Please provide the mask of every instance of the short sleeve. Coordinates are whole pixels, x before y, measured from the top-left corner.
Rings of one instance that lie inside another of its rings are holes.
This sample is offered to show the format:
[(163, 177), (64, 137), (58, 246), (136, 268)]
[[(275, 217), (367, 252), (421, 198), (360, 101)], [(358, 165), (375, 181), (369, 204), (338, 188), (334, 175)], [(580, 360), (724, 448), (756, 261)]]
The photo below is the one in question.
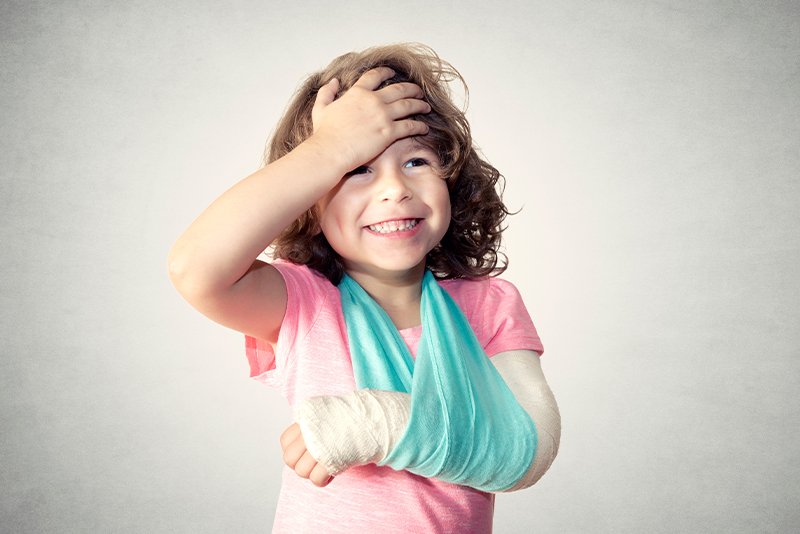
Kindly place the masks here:
[(448, 280), (440, 283), (448, 291), (464, 312), (489, 357), (501, 352), (513, 350), (533, 350), (541, 355), (544, 351), (542, 343), (520, 294), (512, 283), (496, 277), (478, 280)]
[(250, 368), (250, 377), (270, 386), (279, 387), (280, 383), (277, 374), (274, 351), (271, 345), (266, 341), (245, 334), (245, 345), (246, 355)]
[(282, 374), (289, 364), (287, 360), (294, 351), (295, 347), (299, 346), (308, 334), (329, 295), (329, 286), (333, 287), (324, 277), (304, 265), (299, 265), (279, 260), (272, 263), (282, 276), (287, 288), (287, 307), (280, 330), (277, 344), (273, 347), (269, 342), (246, 335), (245, 340), (246, 357), (250, 366), (250, 377), (272, 387), (280, 387), (282, 383)]

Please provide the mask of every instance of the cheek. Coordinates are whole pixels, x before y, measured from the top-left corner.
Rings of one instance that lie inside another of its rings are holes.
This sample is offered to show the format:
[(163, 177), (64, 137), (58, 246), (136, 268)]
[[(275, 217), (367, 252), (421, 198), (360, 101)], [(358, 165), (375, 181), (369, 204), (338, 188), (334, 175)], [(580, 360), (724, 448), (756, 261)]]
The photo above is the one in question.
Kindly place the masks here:
[(324, 198), (317, 203), (317, 208), (319, 216), (319, 228), (323, 234), (327, 237), (329, 242), (330, 242), (335, 232), (337, 216), (335, 203), (332, 205), (329, 198)]
[(451, 222), (452, 212), (449, 195), (449, 193), (446, 189), (439, 199), (438, 206), (438, 211), (440, 215), (441, 223), (440, 221), (439, 241), (446, 234)]
[(448, 230), (451, 223), (451, 207), (448, 199), (446, 206), (446, 214), (444, 218), (444, 222), (443, 226), (444, 228), (441, 237), (444, 237)]
[(333, 241), (340, 235), (346, 234), (351, 231), (357, 226), (357, 215), (359, 212), (359, 196), (343, 188), (337, 188), (317, 203), (320, 211), (320, 227), (333, 246)]
[(439, 192), (440, 202), (440, 208), (443, 214), (443, 218), (447, 220), (448, 224), (451, 217), (452, 210), (450, 200), (450, 194), (448, 188), (444, 182)]
[(346, 195), (341, 195), (341, 190), (337, 188), (330, 192), (317, 203), (317, 206), (321, 215), (321, 223), (323, 226), (331, 224), (341, 219), (344, 212), (346, 212)]

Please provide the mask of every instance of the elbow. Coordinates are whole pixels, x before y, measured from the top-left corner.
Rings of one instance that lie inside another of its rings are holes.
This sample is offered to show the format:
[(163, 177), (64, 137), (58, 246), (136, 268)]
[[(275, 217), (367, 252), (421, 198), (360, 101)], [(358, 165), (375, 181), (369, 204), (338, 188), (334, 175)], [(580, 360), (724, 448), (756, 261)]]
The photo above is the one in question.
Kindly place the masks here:
[[(559, 451), (561, 432), (560, 417), (556, 414), (557, 420), (552, 424), (547, 429), (543, 431), (544, 436), (541, 442), (541, 455), (539, 451), (540, 447), (537, 447), (537, 452), (536, 457), (540, 459), (540, 463), (536, 470), (536, 475), (530, 485), (534, 484), (540, 480), (552, 465)], [(536, 458), (534, 458), (534, 463), (531, 470), (536, 466)]]
[(189, 253), (185, 252), (176, 244), (169, 253), (167, 264), (167, 271), (171, 282), (183, 299), (194, 308), (206, 315), (223, 301), (230, 292), (231, 285), (227, 284), (215, 270), (204, 261)]
[(182, 253), (176, 243), (170, 251), (167, 262), (167, 267), (168, 275), (172, 284), (185, 300), (191, 304), (198, 296), (208, 292), (208, 288), (202, 283), (202, 277), (198, 276), (198, 269), (192, 266), (190, 260), (186, 254)]
[(512, 492), (521, 490), (532, 486), (538, 482), (550, 468), (559, 450), (561, 433), (561, 426), (560, 415), (557, 408), (548, 413), (544, 422), (540, 422), (536, 424), (537, 432), (537, 446), (533, 461), (529, 469), (513, 487), (503, 492)]
[(167, 261), (167, 265), (168, 275), (174, 287), (182, 294), (181, 288), (184, 284), (186, 277), (186, 261), (184, 257), (177, 253), (176, 249), (177, 245), (174, 245), (170, 251)]

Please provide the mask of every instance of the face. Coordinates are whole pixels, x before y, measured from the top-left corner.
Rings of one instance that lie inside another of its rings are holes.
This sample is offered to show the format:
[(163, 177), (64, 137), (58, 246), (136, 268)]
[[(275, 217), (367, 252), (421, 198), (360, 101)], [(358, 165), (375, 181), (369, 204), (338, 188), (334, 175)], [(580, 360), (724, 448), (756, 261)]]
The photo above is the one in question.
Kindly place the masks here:
[(447, 183), (440, 175), (441, 165), (435, 152), (421, 145), (412, 138), (406, 138), (395, 142), (377, 157), (345, 176), (339, 184), (318, 202), (321, 229), (333, 249), (343, 258), (346, 271), (378, 276), (406, 273), (423, 267), (427, 253), (442, 239), (449, 226), (451, 213)]

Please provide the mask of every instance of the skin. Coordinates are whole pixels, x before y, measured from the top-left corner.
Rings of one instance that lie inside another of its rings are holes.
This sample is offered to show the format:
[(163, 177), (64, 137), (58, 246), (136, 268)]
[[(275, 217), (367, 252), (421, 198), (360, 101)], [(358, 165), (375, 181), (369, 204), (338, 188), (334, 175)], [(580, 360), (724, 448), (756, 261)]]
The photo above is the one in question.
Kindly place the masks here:
[(300, 427), (297, 423), (294, 423), (283, 432), (280, 438), (284, 461), (287, 466), (295, 471), (298, 476), (310, 480), (316, 487), (325, 487), (332, 481), (334, 477), (330, 476), (326, 468), (321, 464), (316, 461), (306, 448)]
[[(358, 281), (399, 326), (419, 324), (419, 302), (424, 263), (423, 249), (446, 232), (450, 206), (441, 201), (445, 183), (436, 174), (438, 162), (408, 139), (428, 132), (427, 125), (407, 117), (431, 111), (420, 88), (412, 83), (393, 84), (376, 91), (379, 84), (395, 75), (391, 69), (383, 67), (368, 71), (340, 99), (334, 100), (340, 84), (334, 79), (319, 90), (312, 113), (314, 134), (287, 155), (234, 185), (210, 205), (182, 234), (171, 249), (168, 262), (171, 281), (188, 303), (217, 323), (275, 344), (285, 312), (287, 296), (284, 280), (273, 266), (255, 259), (300, 215), (318, 202), (323, 212), (322, 228), (338, 245), (332, 245), (345, 259), (346, 271)], [(331, 481), (326, 471), (309, 455), (296, 424), (289, 427), (280, 438), (286, 464), (299, 475), (322, 487)], [(359, 224), (371, 224), (400, 214), (422, 219), (419, 229), (400, 248), (394, 268), (380, 257), (393, 247), (379, 244), (389, 240), (372, 235)], [(426, 159), (427, 165), (407, 164), (415, 158)], [(355, 175), (349, 172), (364, 165), (366, 170)]]
[[(346, 176), (339, 184), (318, 202), (321, 228), (332, 247), (343, 259), (346, 271), (386, 310), (398, 329), (420, 325), (419, 312), (421, 284), (427, 254), (442, 239), (448, 228), (451, 216), (448, 187), (441, 177), (441, 167), (436, 153), (407, 137), (396, 141), (376, 157)], [(384, 233), (371, 229), (376, 225), (392, 228), (397, 227), (398, 231)], [(404, 224), (416, 224), (413, 228), (402, 230)]]

